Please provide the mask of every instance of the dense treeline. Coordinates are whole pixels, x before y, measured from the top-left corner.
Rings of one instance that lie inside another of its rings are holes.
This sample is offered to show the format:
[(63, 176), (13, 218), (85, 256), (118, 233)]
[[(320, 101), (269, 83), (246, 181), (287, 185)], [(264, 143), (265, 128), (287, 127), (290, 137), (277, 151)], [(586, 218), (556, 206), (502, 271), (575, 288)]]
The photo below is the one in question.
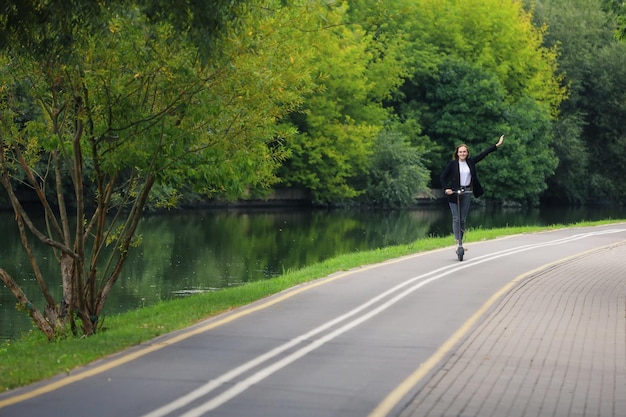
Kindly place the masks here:
[[(498, 201), (572, 203), (625, 200), (614, 171), (624, 167), (620, 151), (624, 144), (624, 97), (623, 88), (624, 48), (624, 3), (616, 0), (471, 1), (354, 0), (342, 3), (331, 1), (259, 1), (237, 6), (237, 2), (186, 2), (187, 10), (154, 0), (137, 1), (135, 10), (111, 0), (107, 8), (144, 14), (146, 26), (166, 22), (175, 30), (187, 34), (185, 41), (196, 48), (201, 63), (226, 72), (221, 66), (240, 61), (231, 81), (222, 77), (207, 107), (206, 126), (212, 126), (213, 109), (230, 100), (218, 91), (245, 91), (250, 102), (268, 100), (282, 111), (258, 116), (272, 126), (273, 138), (264, 141), (271, 150), (257, 153), (245, 148), (242, 162), (228, 167), (216, 156), (207, 157), (210, 175), (198, 160), (197, 169), (155, 184), (152, 194), (164, 205), (182, 198), (190, 202), (212, 198), (263, 197), (271, 187), (295, 187), (309, 191), (313, 202), (325, 204), (359, 203), (398, 207), (412, 204), (414, 195), (428, 191), (457, 143), (467, 143), (476, 151), (492, 143), (501, 134), (507, 134), (507, 144), (500, 158), (486, 162), (488, 197)], [(1, 41), (5, 48), (17, 39), (8, 32), (17, 30), (22, 44), (41, 54), (58, 49), (78, 55), (87, 47), (76, 24), (83, 24), (82, 33), (106, 26), (108, 10), (68, 0), (37, 14), (27, 2), (8, 6)], [(261, 72), (240, 67), (255, 54), (266, 54), (271, 61)], [(27, 35), (44, 22), (64, 36)], [(283, 81), (270, 93), (258, 86), (260, 77)], [(242, 142), (227, 146), (235, 156), (253, 141), (242, 135)], [(229, 115), (246, 113), (250, 123), (255, 106), (243, 105)], [(269, 97), (279, 87), (289, 98)], [(75, 18), (70, 20), (63, 10), (74, 10)], [(255, 158), (268, 152), (265, 163)], [(252, 94), (267, 95), (257, 101)]]
[(620, 185), (620, 173), (626, 168), (626, 158), (623, 151), (626, 147), (626, 45), (624, 41), (624, 19), (626, 15), (626, 2), (613, 0), (540, 0), (532, 3), (535, 24), (546, 26), (545, 45), (559, 50), (558, 69), (568, 90), (568, 98), (562, 102), (558, 116), (552, 124), (554, 139), (552, 147), (560, 162), (554, 174), (547, 178), (548, 190), (541, 196), (545, 201), (554, 202), (582, 203), (604, 201), (626, 201), (626, 193)]
[[(251, 0), (185, 0), (173, 3), (161, 0), (24, 0), (4, 2), (0, 10), (0, 178), (4, 205), (13, 207), (23, 244), (48, 305), (42, 310), (35, 308), (10, 275), (0, 267), (0, 278), (50, 339), (64, 328), (90, 335), (98, 329), (99, 314), (126, 261), (128, 251), (139, 242), (134, 232), (146, 207), (170, 207), (185, 202), (262, 197), (279, 186), (308, 190), (312, 202), (323, 204), (360, 204), (394, 207), (410, 206), (417, 194), (429, 191), (456, 144), (464, 142), (477, 152), (506, 134), (506, 145), (483, 165), (486, 195), (495, 200), (533, 205), (541, 201), (576, 203), (626, 200), (620, 177), (626, 167), (624, 118), (626, 114), (624, 4), (615, 0), (393, 0)], [(33, 238), (50, 247), (59, 262), (64, 299), (54, 300), (28, 246)], [(40, 201), (47, 223), (45, 230), (35, 227), (23, 202)]]

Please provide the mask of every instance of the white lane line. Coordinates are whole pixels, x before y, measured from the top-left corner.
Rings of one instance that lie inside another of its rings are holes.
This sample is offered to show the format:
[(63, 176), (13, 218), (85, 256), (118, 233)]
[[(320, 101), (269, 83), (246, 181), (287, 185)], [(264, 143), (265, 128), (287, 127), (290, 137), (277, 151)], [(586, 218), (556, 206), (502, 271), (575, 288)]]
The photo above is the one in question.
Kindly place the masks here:
[(569, 236), (554, 240), (542, 243), (535, 243), (516, 247), (480, 256), (473, 260), (479, 260), (484, 258), (497, 259), (496, 255), (500, 255), (502, 254), (507, 255), (511, 252), (518, 253), (527, 250), (539, 248), (545, 246), (552, 246), (563, 243), (567, 243), (589, 237), (602, 235), (626, 232), (626, 229), (607, 229), (607, 230), (583, 233)]
[[(477, 265), (503, 257), (538, 248), (557, 245), (586, 238), (591, 236), (624, 232), (626, 229), (612, 229), (604, 231), (584, 233), (566, 237), (543, 243), (526, 245), (482, 256), (462, 264), (455, 264), (440, 268), (410, 279), (371, 299), (367, 302), (345, 314), (318, 327), (224, 374), (182, 397), (141, 417), (162, 417), (189, 404), (255, 367), (289, 349), (355, 315), (393, 293), (417, 281), (424, 280), (402, 292), (368, 313), (353, 320), (325, 336), (313, 341), (282, 359), (262, 369), (251, 376), (239, 382), (226, 391), (182, 415), (181, 417), (194, 417), (199, 416), (220, 406), (242, 393), (250, 387), (330, 341), (382, 312), (423, 286), (456, 272)], [(428, 279), (424, 278), (439, 273)]]
[(339, 336), (354, 328), (392, 306), (402, 299), (418, 289), (431, 282), (455, 272), (452, 270), (440, 274), (420, 282), (412, 287), (409, 288), (372, 310), (364, 314), (345, 324), (341, 327), (311, 342), (307, 345), (262, 369), (251, 376), (239, 382), (229, 389), (199, 406), (185, 413), (180, 417), (198, 417), (220, 406), (243, 392), (253, 385), (259, 382), (325, 344)]
[(204, 385), (167, 405), (166, 405), (147, 414), (141, 417), (162, 417), (202, 397), (242, 374), (252, 369), (307, 340), (344, 321), (366, 309), (383, 299), (416, 281), (445, 270), (458, 268), (458, 265), (450, 265), (429, 272), (410, 279), (384, 292), (364, 303), (352, 310), (342, 315), (267, 352), (253, 359), (210, 381)]
[(387, 417), (400, 403), (428, 374), (438, 366), (441, 362), (463, 338), (467, 335), (482, 316), (511, 289), (517, 284), (527, 278), (539, 272), (547, 270), (549, 268), (587, 254), (597, 253), (608, 248), (615, 247), (625, 242), (613, 243), (599, 247), (595, 247), (581, 253), (577, 253), (540, 266), (530, 271), (523, 273), (512, 280), (495, 293), (445, 342), (425, 361), (421, 363), (410, 375), (388, 394), (378, 406), (370, 413), (368, 417)]

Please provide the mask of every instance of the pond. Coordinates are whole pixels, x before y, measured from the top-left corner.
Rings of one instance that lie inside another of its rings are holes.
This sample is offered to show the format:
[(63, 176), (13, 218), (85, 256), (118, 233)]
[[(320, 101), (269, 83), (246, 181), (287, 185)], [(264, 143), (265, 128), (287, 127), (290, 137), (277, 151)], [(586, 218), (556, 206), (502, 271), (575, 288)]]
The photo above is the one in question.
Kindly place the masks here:
[[(286, 271), (300, 268), (340, 254), (408, 243), (424, 237), (451, 235), (451, 220), (447, 206), (439, 205), (410, 210), (388, 211), (278, 209), (185, 211), (144, 217), (140, 226), (143, 244), (132, 252), (122, 276), (114, 288), (105, 307), (105, 314), (113, 314), (201, 291), (214, 290), (262, 279), (270, 279)], [(511, 226), (565, 224), (579, 221), (624, 218), (623, 207), (506, 209), (474, 206), (468, 220), (468, 226), (487, 228)], [(16, 279), (36, 305), (42, 306), (43, 302), (20, 241), (12, 213), (0, 213), (0, 265)], [(14, 338), (33, 327), (27, 315), (16, 311), (14, 298), (4, 286), (0, 283), (0, 339)], [(44, 276), (58, 279), (58, 267), (47, 249), (36, 248)], [(49, 284), (56, 297), (62, 292), (59, 280)]]

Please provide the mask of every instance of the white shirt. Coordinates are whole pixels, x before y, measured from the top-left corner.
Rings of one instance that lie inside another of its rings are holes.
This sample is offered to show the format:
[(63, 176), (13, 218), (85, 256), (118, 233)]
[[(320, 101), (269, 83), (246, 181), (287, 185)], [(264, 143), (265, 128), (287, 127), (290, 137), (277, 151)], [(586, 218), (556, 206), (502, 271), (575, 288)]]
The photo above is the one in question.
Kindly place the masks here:
[(459, 161), (460, 181), (460, 185), (466, 187), (470, 185), (471, 181), (471, 174), (470, 169), (466, 161)]

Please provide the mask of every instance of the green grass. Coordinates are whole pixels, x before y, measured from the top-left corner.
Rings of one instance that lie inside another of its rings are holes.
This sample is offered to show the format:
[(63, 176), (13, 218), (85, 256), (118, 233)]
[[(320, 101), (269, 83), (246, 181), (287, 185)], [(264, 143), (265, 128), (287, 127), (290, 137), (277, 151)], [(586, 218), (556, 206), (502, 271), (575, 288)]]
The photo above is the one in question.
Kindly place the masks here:
[[(383, 248), (343, 255), (294, 271), (287, 271), (281, 276), (215, 292), (195, 295), (187, 298), (174, 300), (105, 318), (103, 329), (96, 335), (86, 338), (71, 338), (50, 342), (37, 329), (18, 340), (1, 343), (0, 348), (0, 392), (35, 382), (63, 373), (169, 332), (187, 327), (202, 320), (255, 301), (302, 283), (357, 267), (452, 245), (451, 237), (420, 239), (410, 244)], [(516, 227), (484, 230), (475, 228), (469, 233), (467, 242), (488, 240), (509, 235), (534, 232), (565, 227), (560, 224), (548, 227)], [(579, 223), (571, 226), (586, 226), (616, 223), (616, 219), (607, 221)]]

